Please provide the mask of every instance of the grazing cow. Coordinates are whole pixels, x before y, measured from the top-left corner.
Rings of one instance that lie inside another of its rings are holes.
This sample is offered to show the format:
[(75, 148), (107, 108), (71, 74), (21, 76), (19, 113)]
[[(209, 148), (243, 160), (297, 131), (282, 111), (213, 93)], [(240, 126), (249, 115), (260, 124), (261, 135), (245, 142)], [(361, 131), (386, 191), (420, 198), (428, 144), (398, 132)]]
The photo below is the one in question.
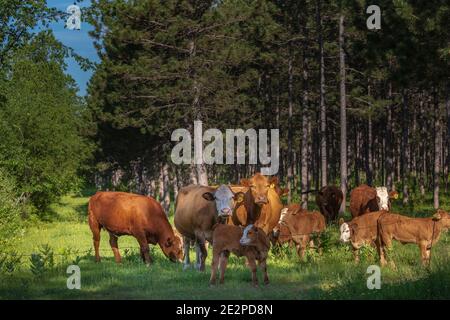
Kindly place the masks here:
[[(318, 211), (309, 212), (301, 208), (300, 204), (295, 204), (283, 209), (279, 224), (273, 229), (273, 238), (280, 239), (278, 243), (286, 242), (291, 240), (296, 244), (297, 252), (302, 260), (304, 257), (306, 248), (309, 243), (310, 248), (314, 246), (311, 236), (315, 233), (320, 234), (326, 229), (325, 217)], [(317, 247), (320, 247), (319, 242)]]
[(234, 193), (227, 185), (222, 185), (217, 188), (197, 185), (190, 185), (179, 190), (177, 198), (174, 220), (177, 230), (181, 233), (184, 238), (184, 268), (189, 267), (190, 263), (189, 253), (191, 241), (195, 241), (197, 248), (197, 270), (204, 271), (207, 252), (205, 244), (205, 240), (212, 241), (212, 228), (218, 222), (224, 222), (227, 218), (233, 214), (236, 204), (243, 200), (244, 194), (240, 192)]
[[(424, 218), (413, 218), (395, 214), (384, 215), (378, 219), (378, 237), (380, 261), (382, 266), (387, 264), (386, 255), (387, 248), (391, 247), (393, 238), (403, 244), (410, 243), (414, 243), (418, 245), (421, 253), (422, 262), (425, 266), (428, 262), (429, 264), (431, 248), (440, 238), (441, 232), (450, 228), (450, 215), (446, 212), (442, 210), (438, 210), (436, 214), (432, 217)], [(396, 265), (391, 261), (393, 266)]]
[(271, 232), (278, 222), (283, 205), (280, 199), (280, 195), (283, 195), (288, 190), (279, 188), (278, 177), (269, 178), (260, 174), (261, 173), (256, 173), (251, 179), (241, 179), (241, 186), (236, 188), (246, 188), (244, 199), (241, 205), (237, 207), (234, 216), (229, 220), (229, 224), (246, 226), (250, 224), (254, 224), (263, 230), (267, 235)]
[(122, 192), (98, 192), (90, 198), (88, 206), (88, 219), (90, 228), (93, 234), (96, 262), (100, 261), (99, 249), (100, 237), (100, 232), (102, 228), (108, 231), (110, 236), (110, 244), (114, 254), (116, 263), (121, 263), (121, 258), (118, 247), (118, 237), (122, 235), (131, 235), (136, 238), (140, 246), (141, 257), (147, 265), (152, 262), (149, 252), (149, 243), (154, 244), (158, 243), (165, 255), (172, 261), (181, 260), (183, 255), (180, 237), (176, 236), (160, 204), (154, 199), (150, 197)]
[(318, 192), (316, 196), (316, 203), (320, 211), (324, 216), (328, 225), (329, 221), (333, 221), (337, 218), (339, 211), (341, 205), (343, 200), (343, 193), (338, 187), (334, 186), (326, 186), (321, 188)]
[(375, 211), (354, 218), (350, 221), (346, 222), (341, 218), (339, 222), (340, 226), (340, 241), (344, 243), (350, 242), (352, 246), (355, 262), (359, 262), (359, 250), (363, 245), (367, 244), (374, 245), (377, 238), (377, 222), (380, 217), (385, 214), (388, 214), (387, 211)]
[(270, 243), (266, 235), (263, 230), (251, 224), (244, 228), (240, 226), (227, 225), (223, 224), (219, 224), (215, 226), (213, 236), (213, 256), (211, 270), (210, 285), (216, 285), (216, 276), (218, 265), (220, 269), (220, 284), (224, 284), (224, 276), (230, 251), (239, 257), (245, 256), (252, 273), (252, 282), (254, 286), (258, 286), (258, 281), (256, 273), (256, 260), (264, 274), (264, 285), (269, 283), (267, 271), (266, 259), (270, 248)]

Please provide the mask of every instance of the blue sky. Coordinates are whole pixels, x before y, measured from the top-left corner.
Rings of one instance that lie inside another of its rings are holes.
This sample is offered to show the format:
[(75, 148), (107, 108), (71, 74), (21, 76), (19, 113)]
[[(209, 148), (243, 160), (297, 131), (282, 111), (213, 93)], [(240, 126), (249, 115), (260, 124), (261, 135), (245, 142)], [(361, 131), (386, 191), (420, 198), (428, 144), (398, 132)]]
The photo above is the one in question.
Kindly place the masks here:
[[(56, 38), (61, 41), (65, 45), (74, 49), (76, 53), (95, 62), (99, 61), (95, 48), (94, 48), (92, 39), (87, 33), (93, 29), (88, 23), (82, 21), (81, 30), (69, 30), (64, 28), (65, 21), (58, 21), (60, 22), (54, 23), (50, 26), (54, 33)], [(84, 72), (73, 59), (67, 59), (68, 67), (67, 72), (74, 78), (78, 85), (79, 89), (79, 95), (86, 95), (86, 87), (88, 82), (92, 75), (92, 70)], [(47, 0), (48, 7), (56, 7), (58, 10), (65, 11), (69, 5), (73, 4), (74, 0)], [(90, 5), (90, 0), (85, 0), (81, 3), (77, 5), (82, 8)]]

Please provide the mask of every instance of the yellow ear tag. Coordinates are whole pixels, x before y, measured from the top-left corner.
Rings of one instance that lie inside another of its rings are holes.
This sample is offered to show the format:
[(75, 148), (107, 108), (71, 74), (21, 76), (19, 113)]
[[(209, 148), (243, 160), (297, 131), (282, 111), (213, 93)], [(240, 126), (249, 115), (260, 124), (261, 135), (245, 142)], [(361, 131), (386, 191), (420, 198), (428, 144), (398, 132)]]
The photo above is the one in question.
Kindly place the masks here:
[(272, 189), (276, 187), (275, 186), (273, 183), (270, 185), (270, 189), (271, 187)]
[(244, 195), (242, 194), (241, 193), (238, 197), (238, 201), (236, 202), (242, 202), (244, 199)]
[(394, 197), (394, 199), (398, 199), (398, 195), (399, 196), (397, 192)]

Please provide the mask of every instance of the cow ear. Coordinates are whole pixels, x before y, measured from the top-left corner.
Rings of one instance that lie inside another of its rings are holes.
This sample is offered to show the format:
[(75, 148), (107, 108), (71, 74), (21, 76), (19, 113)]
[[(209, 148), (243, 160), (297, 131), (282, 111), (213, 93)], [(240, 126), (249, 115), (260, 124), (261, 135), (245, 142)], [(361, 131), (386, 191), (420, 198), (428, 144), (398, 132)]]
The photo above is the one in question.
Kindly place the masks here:
[(205, 200), (210, 201), (216, 200), (215, 199), (214, 195), (210, 192), (205, 192), (202, 196)]
[(241, 179), (240, 182), (241, 185), (245, 187), (250, 187), (251, 183), (250, 183), (249, 179)]
[(441, 220), (442, 218), (442, 216), (440, 212), (436, 212), (438, 213), (434, 214), (432, 219), (435, 221)]
[(243, 202), (244, 198), (244, 193), (242, 192), (238, 192), (234, 194), (234, 200), (238, 203), (239, 203)]
[(343, 218), (341, 217), (339, 220), (339, 226), (340, 226), (345, 222)]
[(279, 184), (279, 181), (277, 176), (272, 176), (269, 181), (270, 184), (277, 185)]

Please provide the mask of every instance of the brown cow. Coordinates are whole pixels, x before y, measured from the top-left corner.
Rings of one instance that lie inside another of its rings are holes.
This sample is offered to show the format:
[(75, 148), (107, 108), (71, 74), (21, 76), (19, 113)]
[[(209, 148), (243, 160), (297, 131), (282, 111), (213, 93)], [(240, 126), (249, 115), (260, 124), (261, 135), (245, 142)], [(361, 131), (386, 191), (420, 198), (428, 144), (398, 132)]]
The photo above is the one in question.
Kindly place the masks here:
[(88, 206), (88, 217), (89, 225), (93, 234), (96, 262), (100, 261), (99, 249), (100, 237), (100, 232), (102, 228), (108, 231), (110, 236), (110, 244), (114, 254), (117, 263), (121, 263), (121, 258), (118, 247), (118, 237), (122, 235), (131, 235), (136, 238), (140, 246), (141, 257), (147, 265), (152, 262), (149, 252), (149, 248), (148, 244), (154, 244), (158, 243), (165, 255), (172, 261), (181, 260), (183, 255), (180, 238), (176, 236), (160, 204), (154, 199), (150, 197), (122, 192), (98, 192), (90, 198)]
[(341, 205), (343, 200), (343, 193), (338, 187), (334, 186), (323, 186), (318, 192), (316, 196), (316, 203), (320, 211), (324, 216), (328, 225), (329, 221), (333, 221), (337, 218), (339, 211)]
[(359, 262), (359, 250), (364, 244), (374, 245), (376, 241), (377, 237), (377, 222), (381, 215), (389, 213), (386, 211), (377, 211), (375, 212), (371, 212), (354, 218), (350, 221), (346, 222), (341, 218), (339, 222), (340, 226), (340, 241), (344, 243), (350, 242), (352, 246), (355, 262)]
[[(450, 215), (443, 210), (439, 210), (433, 217), (423, 218), (413, 218), (395, 214), (384, 215), (378, 219), (378, 237), (380, 261), (381, 265), (386, 265), (387, 261), (385, 256), (387, 248), (391, 247), (393, 238), (403, 244), (410, 243), (418, 244), (421, 254), (422, 263), (425, 265), (429, 263), (431, 248), (440, 238), (441, 232), (450, 228)], [(396, 265), (391, 261), (393, 266)]]
[(270, 243), (266, 235), (262, 229), (258, 228), (251, 224), (244, 228), (240, 226), (227, 225), (223, 224), (219, 224), (214, 227), (213, 242), (213, 256), (211, 270), (210, 285), (216, 285), (216, 276), (218, 265), (220, 269), (220, 284), (224, 284), (224, 276), (230, 252), (240, 257), (245, 256), (252, 273), (252, 282), (254, 286), (258, 286), (258, 281), (256, 273), (256, 260), (264, 274), (264, 283), (268, 285), (269, 281), (267, 273), (266, 259), (270, 248)]
[(351, 191), (350, 196), (350, 211), (353, 217), (359, 216), (368, 212), (373, 212), (381, 210), (385, 210), (390, 211), (391, 207), (391, 203), (390, 200), (398, 198), (398, 194), (395, 190), (388, 193), (386, 187), (378, 187), (374, 188), (364, 184), (357, 187)]
[(217, 188), (197, 185), (190, 185), (179, 190), (177, 198), (174, 220), (176, 228), (184, 236), (184, 269), (188, 268), (190, 264), (189, 254), (191, 241), (195, 241), (197, 246), (197, 269), (201, 271), (205, 270), (205, 261), (207, 254), (205, 240), (212, 241), (213, 226), (218, 222), (223, 222), (234, 213), (235, 206), (243, 200), (244, 196), (243, 192), (233, 193), (229, 186), (222, 185)]
[[(245, 190), (244, 202), (236, 207), (235, 215), (229, 220), (229, 224), (246, 226), (250, 224), (254, 224), (264, 230), (265, 234), (269, 234), (277, 224), (280, 216), (281, 210), (283, 206), (279, 197), (288, 191), (288, 189), (282, 189), (279, 187), (278, 178), (274, 177), (270, 178), (262, 175), (260, 173), (256, 173), (251, 179), (241, 179), (241, 186), (236, 186), (236, 190), (233, 186), (233, 191), (238, 190)], [(243, 187), (246, 189), (241, 189)]]
[(350, 194), (350, 211), (353, 218), (368, 212), (372, 212), (379, 211), (379, 208), (377, 198), (377, 194), (376, 189), (364, 184), (353, 189)]
[[(304, 259), (305, 251), (307, 246), (313, 247), (314, 245), (311, 237), (314, 233), (319, 234), (323, 232), (326, 227), (325, 218), (320, 212), (316, 211), (310, 212), (304, 209), (303, 210), (299, 204), (294, 204), (282, 210), (282, 214), (278, 224), (273, 231), (273, 237), (280, 239), (285, 242), (291, 240), (296, 244), (297, 252), (300, 258)], [(316, 247), (320, 247), (320, 243), (318, 243)], [(289, 234), (282, 234), (287, 232)]]

